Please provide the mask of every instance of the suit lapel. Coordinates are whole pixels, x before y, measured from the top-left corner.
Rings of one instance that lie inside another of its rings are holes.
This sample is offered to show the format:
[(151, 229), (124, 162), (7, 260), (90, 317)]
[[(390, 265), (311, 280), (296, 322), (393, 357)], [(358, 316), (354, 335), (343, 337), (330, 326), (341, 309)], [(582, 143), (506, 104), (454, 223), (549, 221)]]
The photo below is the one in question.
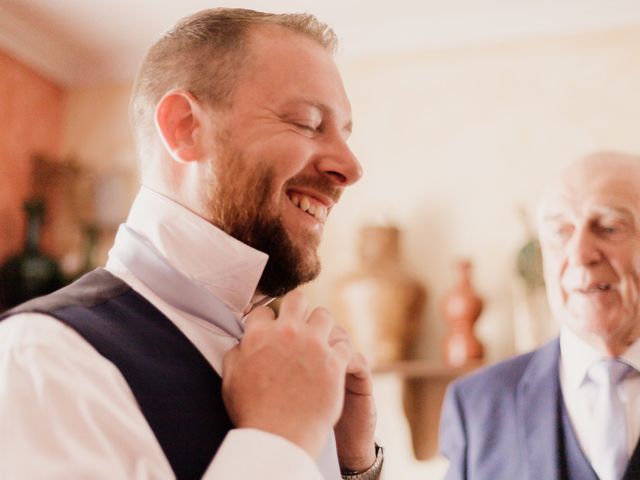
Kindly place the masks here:
[(518, 385), (516, 393), (516, 405), (520, 428), (520, 438), (528, 469), (528, 478), (532, 480), (536, 479), (559, 480), (561, 467), (560, 462), (560, 450), (558, 442), (559, 422), (559, 399), (561, 399), (559, 383), (559, 340), (549, 343), (534, 353)]

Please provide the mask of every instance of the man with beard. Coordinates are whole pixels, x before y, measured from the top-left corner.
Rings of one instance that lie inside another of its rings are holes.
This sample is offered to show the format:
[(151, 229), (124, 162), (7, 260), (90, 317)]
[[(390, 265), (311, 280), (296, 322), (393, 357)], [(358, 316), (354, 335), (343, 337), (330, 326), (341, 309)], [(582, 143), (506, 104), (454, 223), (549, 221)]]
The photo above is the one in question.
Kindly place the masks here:
[(560, 337), (534, 351), (497, 364), (454, 383), (449, 390), (444, 404), (441, 425), (441, 450), (451, 463), (446, 479), (488, 480), (527, 479), (634, 480), (640, 478), (640, 374), (640, 198), (640, 157), (614, 152), (600, 152), (588, 156), (571, 165), (545, 194), (539, 208), (538, 224), (547, 293), (552, 312), (561, 325)]
[[(0, 477), (5, 478), (137, 478), (294, 479), (377, 478), (381, 468), (381, 449), (374, 444), (375, 413), (370, 371), (324, 308), (310, 310), (303, 294), (289, 291), (317, 276), (320, 266), (316, 252), (325, 220), (344, 189), (359, 179), (362, 169), (346, 144), (351, 128), (350, 106), (332, 56), (336, 41), (332, 30), (309, 15), (274, 15), (238, 9), (212, 9), (185, 18), (153, 44), (136, 79), (130, 108), (139, 154), (142, 186), (125, 224), (120, 227), (107, 264), (67, 288), (14, 309), (0, 324)], [(271, 298), (284, 295), (278, 316), (266, 306)]]

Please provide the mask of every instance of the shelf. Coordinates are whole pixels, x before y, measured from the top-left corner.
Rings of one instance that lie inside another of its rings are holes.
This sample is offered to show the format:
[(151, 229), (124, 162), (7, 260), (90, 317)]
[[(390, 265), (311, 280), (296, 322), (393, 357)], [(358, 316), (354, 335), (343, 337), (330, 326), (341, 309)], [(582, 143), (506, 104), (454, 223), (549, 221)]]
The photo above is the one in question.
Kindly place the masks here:
[(410, 360), (375, 366), (373, 370), (374, 375), (395, 374), (403, 379), (402, 393), (404, 412), (411, 430), (412, 442), (415, 457), (419, 460), (428, 460), (438, 453), (438, 432), (440, 413), (447, 386), (451, 381), (484, 365), (483, 361), (473, 361), (462, 366), (452, 367), (442, 362), (423, 360)]
[(441, 362), (429, 360), (406, 360), (382, 365), (374, 366), (373, 373), (378, 374), (394, 373), (404, 378), (449, 379), (453, 379), (470, 372), (478, 368), (484, 364), (483, 360), (470, 362), (462, 366), (451, 366)]

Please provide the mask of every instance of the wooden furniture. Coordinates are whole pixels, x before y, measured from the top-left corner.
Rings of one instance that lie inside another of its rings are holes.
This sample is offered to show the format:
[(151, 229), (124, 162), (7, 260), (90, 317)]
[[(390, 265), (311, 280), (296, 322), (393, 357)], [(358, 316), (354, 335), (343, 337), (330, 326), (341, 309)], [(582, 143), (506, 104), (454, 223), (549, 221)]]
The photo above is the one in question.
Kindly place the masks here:
[(411, 429), (413, 450), (417, 460), (426, 460), (436, 455), (438, 451), (438, 432), (440, 413), (443, 400), (447, 385), (456, 378), (470, 372), (483, 364), (480, 360), (457, 367), (451, 367), (441, 362), (422, 360), (412, 360), (393, 363), (374, 367), (374, 375), (392, 373), (403, 377), (403, 401), (404, 411)]

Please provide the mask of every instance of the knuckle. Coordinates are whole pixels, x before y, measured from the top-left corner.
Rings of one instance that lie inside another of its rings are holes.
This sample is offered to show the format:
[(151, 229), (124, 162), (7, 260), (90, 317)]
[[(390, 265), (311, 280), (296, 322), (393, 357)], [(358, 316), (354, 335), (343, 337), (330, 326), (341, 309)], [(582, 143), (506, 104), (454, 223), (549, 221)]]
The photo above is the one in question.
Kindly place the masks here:
[(370, 369), (370, 364), (368, 359), (360, 352), (354, 352), (354, 356), (356, 357), (357, 361), (361, 363), (364, 368)]
[(341, 326), (342, 325), (335, 324), (333, 327), (332, 334), (334, 334), (337, 338), (341, 338), (348, 339), (349, 337), (347, 332), (346, 329)]
[(322, 356), (327, 356), (328, 350), (326, 343), (320, 338), (316, 336), (307, 336), (305, 340), (305, 348), (311, 353), (315, 355)]
[(286, 341), (293, 341), (297, 338), (299, 333), (299, 329), (297, 325), (292, 323), (286, 323), (278, 326), (278, 333), (280, 338)]
[(252, 344), (256, 341), (263, 337), (266, 330), (267, 330), (267, 326), (263, 324), (257, 323), (246, 325), (245, 331), (241, 341), (241, 345), (248, 345)]
[(293, 290), (285, 295), (283, 299), (283, 305), (285, 302), (289, 305), (298, 306), (302, 303), (306, 301), (306, 296), (302, 291), (298, 290)]
[(329, 310), (323, 307), (316, 307), (312, 312), (310, 316), (314, 318), (317, 321), (322, 322), (328, 324), (333, 324), (334, 322), (333, 316)]

